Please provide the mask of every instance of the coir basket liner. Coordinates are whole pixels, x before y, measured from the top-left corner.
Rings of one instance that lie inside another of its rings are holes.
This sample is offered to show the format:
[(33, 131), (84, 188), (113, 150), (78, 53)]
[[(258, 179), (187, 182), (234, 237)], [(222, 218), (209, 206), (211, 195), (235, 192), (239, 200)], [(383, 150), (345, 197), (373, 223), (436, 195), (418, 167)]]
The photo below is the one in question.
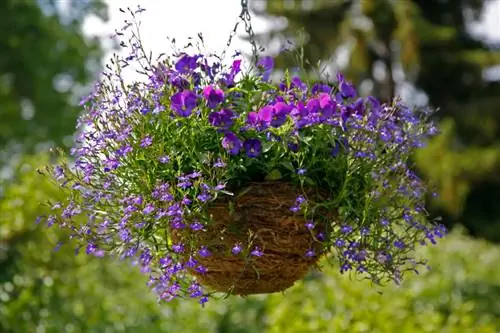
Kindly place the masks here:
[[(188, 235), (184, 232), (173, 230), (173, 238), (179, 240), (189, 236), (191, 244), (197, 247), (207, 246), (213, 255), (197, 258), (198, 262), (207, 268), (207, 272), (202, 274), (193, 269), (191, 273), (196, 276), (200, 283), (216, 291), (242, 295), (279, 292), (291, 287), (296, 281), (304, 277), (310, 268), (316, 265), (322, 251), (322, 245), (313, 235), (321, 230), (308, 230), (304, 217), (290, 210), (300, 193), (295, 186), (286, 182), (274, 181), (252, 183), (240, 193), (236, 194), (230, 207), (229, 200), (217, 199), (208, 210), (214, 222), (203, 231), (192, 232)], [(231, 251), (235, 244), (250, 245), (252, 249), (256, 247), (263, 251), (263, 256), (248, 256), (234, 255)], [(313, 250), (315, 254), (311, 256), (305, 256), (308, 250)]]

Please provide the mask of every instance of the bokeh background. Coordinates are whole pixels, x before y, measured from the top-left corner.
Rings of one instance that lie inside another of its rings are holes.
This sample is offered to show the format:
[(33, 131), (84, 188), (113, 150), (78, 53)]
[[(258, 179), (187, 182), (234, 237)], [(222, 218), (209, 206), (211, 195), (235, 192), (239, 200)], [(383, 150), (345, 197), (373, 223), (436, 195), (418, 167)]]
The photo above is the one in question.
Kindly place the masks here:
[[(128, 263), (78, 255), (71, 245), (58, 246), (59, 231), (33, 223), (43, 209), (38, 203), (58, 197), (58, 191), (34, 170), (50, 161), (48, 150), (51, 146), (70, 146), (78, 111), (78, 100), (87, 92), (112, 53), (120, 51), (110, 38), (115, 28), (121, 28), (125, 17), (117, 8), (140, 5), (148, 11), (141, 15), (143, 40), (146, 48), (157, 54), (170, 51), (166, 36), (175, 37), (180, 43), (202, 31), (208, 50), (222, 50), (241, 10), (240, 0), (155, 0), (143, 1), (109, 0), (0, 0), (0, 333), (89, 332), (263, 333), (324, 332), (391, 332), (498, 333), (500, 327), (500, 0), (249, 0), (256, 37), (266, 54), (276, 56), (277, 71), (287, 68), (295, 70), (298, 60), (303, 60), (304, 70), (295, 74), (314, 76), (319, 63), (324, 73), (333, 75), (339, 69), (360, 88), (361, 94), (387, 99), (396, 94), (412, 105), (439, 107), (438, 117), (442, 133), (414, 157), (418, 171), (435, 186), (440, 195), (429, 201), (429, 210), (451, 229), (451, 234), (436, 247), (420, 249), (430, 258), (431, 270), (410, 278), (402, 285), (376, 289), (370, 285), (339, 275), (336, 266), (311, 275), (285, 293), (209, 302), (204, 309), (191, 302), (158, 303), (146, 286), (146, 277)], [(229, 49), (250, 53), (250, 46), (241, 26)], [(281, 52), (297, 46), (304, 52)], [(126, 72), (127, 79), (134, 79), (134, 71)]]

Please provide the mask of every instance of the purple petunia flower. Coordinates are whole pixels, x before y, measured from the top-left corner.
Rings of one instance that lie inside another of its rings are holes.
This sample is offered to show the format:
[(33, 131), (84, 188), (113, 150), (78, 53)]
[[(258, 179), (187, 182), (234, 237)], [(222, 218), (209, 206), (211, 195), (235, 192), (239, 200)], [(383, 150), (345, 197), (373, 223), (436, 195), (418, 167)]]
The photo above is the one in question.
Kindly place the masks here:
[(260, 124), (262, 124), (267, 127), (268, 126), (270, 125), (273, 115), (273, 106), (269, 105), (261, 108), (258, 112), (258, 120)]
[(187, 73), (197, 68), (197, 61), (200, 56), (198, 55), (192, 56), (186, 55), (188, 54), (183, 54), (178, 60), (175, 65), (176, 70), (180, 73)]
[(356, 97), (356, 91), (353, 86), (348, 83), (345, 79), (343, 75), (344, 74), (338, 73), (337, 75), (337, 79), (339, 82), (339, 88), (341, 97), (348, 98), (352, 98)]
[(294, 76), (291, 81), (290, 88), (295, 88), (301, 91), (306, 92), (308, 88), (307, 89), (307, 85), (297, 76)]
[(248, 157), (253, 158), (257, 157), (261, 154), (262, 146), (261, 141), (258, 139), (253, 138), (255, 139), (248, 139), (244, 142), (243, 146), (245, 150)]
[(197, 106), (197, 95), (193, 92), (189, 90), (184, 90), (173, 95), (172, 94), (171, 101), (171, 107), (178, 115), (183, 117), (187, 117), (191, 114), (193, 109)]
[(324, 93), (331, 94), (332, 90), (332, 86), (331, 88), (328, 84), (315, 83), (312, 87), (311, 89), (311, 93), (314, 95), (322, 92)]
[(332, 117), (333, 114), (336, 108), (336, 102), (332, 100), (329, 94), (325, 93), (321, 93), (319, 96), (319, 111), (320, 121), (324, 121), (331, 117)]
[(222, 145), (229, 153), (233, 155), (237, 155), (241, 149), (242, 148), (242, 144), (240, 139), (235, 134), (231, 132), (227, 132), (224, 137), (222, 141)]
[(249, 126), (253, 127), (257, 127), (259, 123), (259, 117), (258, 113), (254, 112), (249, 112), (247, 116), (247, 120), (246, 122)]
[(227, 109), (223, 109), (223, 110), (217, 112), (213, 112), (209, 114), (208, 118), (209, 122), (212, 126), (221, 128), (225, 129), (229, 129), (233, 124), (233, 120), (234, 114), (231, 110)]
[(268, 105), (261, 108), (256, 115), (254, 113), (250, 113), (247, 118), (247, 123), (252, 126), (260, 125), (264, 128), (271, 126), (276, 128), (279, 127), (286, 121), (287, 117), (292, 111), (293, 107), (283, 102), (278, 102), (273, 105)]
[(276, 128), (279, 127), (284, 124), (293, 107), (287, 104), (282, 102), (277, 102), (273, 107), (272, 117), (271, 122), (271, 126)]
[(269, 56), (266, 56), (258, 60), (257, 66), (262, 70), (262, 77), (263, 81), (268, 81), (271, 74), (274, 66), (274, 62), (273, 58)]
[[(297, 127), (299, 129), (304, 127), (310, 124), (311, 122), (309, 107), (303, 103), (302, 102), (298, 102), (296, 106), (291, 112), (290, 114), (293, 118)], [(310, 103), (309, 101), (308, 104)]]
[(224, 92), (220, 89), (216, 89), (212, 86), (206, 86), (203, 91), (203, 95), (207, 102), (208, 107), (212, 109), (216, 108), (218, 104), (219, 104), (223, 101), (224, 97)]
[(241, 60), (239, 59), (235, 59), (232, 64), (230, 73), (226, 73), (222, 81), (226, 86), (230, 87), (234, 85), (234, 80), (236, 76), (241, 70)]

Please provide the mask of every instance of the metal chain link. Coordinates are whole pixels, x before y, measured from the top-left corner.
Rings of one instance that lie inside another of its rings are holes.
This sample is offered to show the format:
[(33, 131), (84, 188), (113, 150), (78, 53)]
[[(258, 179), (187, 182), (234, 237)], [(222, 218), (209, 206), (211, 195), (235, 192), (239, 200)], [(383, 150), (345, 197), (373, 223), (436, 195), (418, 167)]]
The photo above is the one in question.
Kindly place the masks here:
[[(252, 47), (252, 56), (256, 62), (258, 55), (258, 51), (257, 44), (255, 38), (255, 34), (252, 27), (251, 20), (251, 16), (249, 10), (248, 4), (248, 0), (241, 0), (241, 12), (239, 16), (239, 20), (238, 20), (230, 34), (228, 41), (226, 45), (228, 48), (231, 44), (232, 40), (236, 33), (239, 25), (242, 20), (245, 24), (245, 31), (249, 37), (249, 41)], [(225, 54), (225, 51), (222, 53)]]

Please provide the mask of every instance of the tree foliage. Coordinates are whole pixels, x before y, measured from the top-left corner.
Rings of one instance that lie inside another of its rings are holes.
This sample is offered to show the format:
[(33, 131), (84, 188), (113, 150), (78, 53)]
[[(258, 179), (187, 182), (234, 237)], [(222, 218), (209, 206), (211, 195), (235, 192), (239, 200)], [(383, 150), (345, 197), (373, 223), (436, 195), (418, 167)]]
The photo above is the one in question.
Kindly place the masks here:
[(102, 54), (98, 39), (90, 39), (82, 34), (83, 20), (91, 14), (107, 20), (107, 8), (101, 0), (71, 0), (59, 1), (5, 0), (0, 3), (0, 148), (15, 142), (21, 143), (26, 150), (31, 150), (36, 144), (52, 140), (58, 145), (62, 144), (65, 137), (73, 133), (76, 118), (78, 114), (76, 104), (70, 100), (74, 95), (74, 88), (87, 84), (99, 68)]

